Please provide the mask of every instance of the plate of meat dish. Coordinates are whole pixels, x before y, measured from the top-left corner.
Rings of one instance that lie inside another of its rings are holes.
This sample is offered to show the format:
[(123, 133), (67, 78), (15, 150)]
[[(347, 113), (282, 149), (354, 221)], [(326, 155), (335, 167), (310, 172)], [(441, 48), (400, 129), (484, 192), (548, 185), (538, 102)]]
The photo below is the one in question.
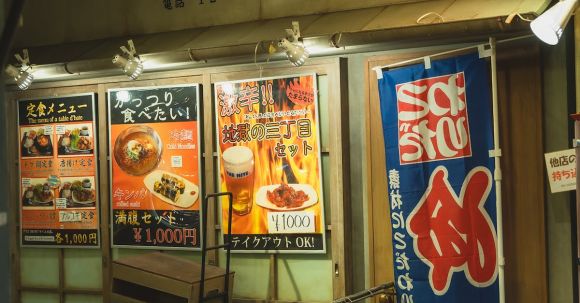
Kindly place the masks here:
[(25, 189), (22, 199), (23, 202), (23, 206), (53, 206), (55, 195), (54, 197), (54, 192), (47, 183), (42, 184), (36, 184), (29, 187)]
[(80, 154), (88, 154), (92, 153), (94, 148), (93, 139), (89, 134), (87, 126), (81, 128), (67, 129), (64, 134), (59, 136), (58, 145), (58, 151), (59, 155)]
[(21, 142), (21, 153), (23, 157), (44, 156), (53, 156), (53, 150), (52, 141), (49, 135), (45, 135), (43, 129), (31, 130), (24, 132)]
[(256, 195), (256, 204), (267, 209), (278, 211), (291, 211), (298, 210), (310, 207), (314, 205), (318, 202), (317, 193), (311, 185), (307, 184), (286, 184), (274, 184), (260, 187)]

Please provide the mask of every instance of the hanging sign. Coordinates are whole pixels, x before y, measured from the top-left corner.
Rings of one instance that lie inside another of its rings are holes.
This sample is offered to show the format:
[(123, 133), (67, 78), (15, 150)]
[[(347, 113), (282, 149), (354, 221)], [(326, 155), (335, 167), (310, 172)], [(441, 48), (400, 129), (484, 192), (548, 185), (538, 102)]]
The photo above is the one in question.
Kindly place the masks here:
[(112, 245), (116, 247), (186, 249), (199, 249), (200, 206), (201, 192), (199, 123), (199, 89), (197, 84), (175, 86), (120, 89), (112, 89), (108, 91), (110, 164), (111, 168), (111, 205)]
[(487, 62), (475, 53), (444, 60), (432, 61), (429, 70), (421, 64), (383, 72), (383, 78), (379, 80), (379, 88), (387, 165), (388, 187), (391, 210), (390, 214), (393, 234), (393, 253), (398, 302), (406, 303), (415, 302), (476, 302), (485, 303), (498, 302), (498, 263), (496, 226), (495, 189), (493, 177), (494, 163), (488, 154), (493, 147)]
[[(233, 251), (302, 252), (325, 252), (323, 199), (321, 177), (321, 166), (316, 81), (315, 74), (283, 78), (273, 78), (216, 83), (215, 88), (219, 156), (220, 190), (233, 192), (232, 236), (224, 236), (225, 241), (230, 240)], [(227, 204), (222, 199), (222, 226), (227, 226)]]
[(22, 246), (83, 247), (99, 247), (99, 210), (97, 165), (96, 156), (96, 139), (94, 94), (77, 95), (18, 101), (20, 197), (20, 225)]
[(545, 154), (545, 159), (550, 187), (552, 193), (555, 193), (567, 191), (576, 190), (576, 158), (575, 149), (569, 149), (567, 150), (559, 151)]

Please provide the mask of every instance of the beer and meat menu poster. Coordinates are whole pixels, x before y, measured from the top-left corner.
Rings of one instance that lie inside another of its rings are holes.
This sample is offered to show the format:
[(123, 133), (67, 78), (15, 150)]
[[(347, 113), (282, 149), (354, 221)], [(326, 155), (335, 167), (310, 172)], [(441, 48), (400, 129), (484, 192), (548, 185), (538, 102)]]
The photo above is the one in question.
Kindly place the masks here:
[(97, 180), (96, 141), (94, 94), (83, 94), (18, 101), (20, 197), (21, 246), (80, 247), (99, 247), (99, 205)]
[(179, 86), (114, 89), (108, 91), (109, 129), (109, 149), (111, 172), (111, 195), (112, 245), (116, 247), (184, 249), (196, 249), (200, 247), (199, 236), (200, 218), (199, 214), (201, 194), (199, 127), (199, 91), (197, 83)]
[[(233, 192), (232, 235), (224, 235), (224, 241), (230, 241), (233, 251), (274, 252), (325, 252), (324, 217), (322, 187), (316, 78), (314, 74), (281, 78), (272, 78), (216, 83), (215, 88), (219, 159), (220, 190)], [(228, 199), (221, 199), (223, 230), (227, 232)]]

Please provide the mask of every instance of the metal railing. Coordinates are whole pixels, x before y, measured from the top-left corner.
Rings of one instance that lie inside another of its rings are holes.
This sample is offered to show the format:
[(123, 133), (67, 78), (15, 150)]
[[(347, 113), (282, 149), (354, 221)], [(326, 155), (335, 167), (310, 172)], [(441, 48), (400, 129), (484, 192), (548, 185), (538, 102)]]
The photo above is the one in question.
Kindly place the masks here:
[(333, 303), (352, 303), (361, 301), (375, 296), (384, 295), (381, 299), (380, 297), (381, 302), (394, 302), (394, 297), (395, 293), (394, 282), (383, 284), (360, 292), (338, 299), (334, 300)]

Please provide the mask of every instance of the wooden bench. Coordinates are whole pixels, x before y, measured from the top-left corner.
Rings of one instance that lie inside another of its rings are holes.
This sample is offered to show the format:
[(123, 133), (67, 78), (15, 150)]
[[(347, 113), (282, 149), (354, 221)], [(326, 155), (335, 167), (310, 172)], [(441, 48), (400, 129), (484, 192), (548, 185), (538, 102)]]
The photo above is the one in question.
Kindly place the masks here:
[[(113, 279), (112, 302), (117, 303), (139, 303), (148, 302), (171, 303), (189, 303), (198, 302), (200, 286), (201, 264), (164, 253), (157, 252), (142, 255), (123, 258), (113, 262)], [(225, 269), (216, 266), (206, 265), (204, 296), (209, 298), (205, 302), (222, 302), (222, 298), (217, 295), (224, 293), (224, 285)], [(233, 288), (234, 272), (230, 272), (229, 285), (229, 302), (231, 302), (231, 296)]]

